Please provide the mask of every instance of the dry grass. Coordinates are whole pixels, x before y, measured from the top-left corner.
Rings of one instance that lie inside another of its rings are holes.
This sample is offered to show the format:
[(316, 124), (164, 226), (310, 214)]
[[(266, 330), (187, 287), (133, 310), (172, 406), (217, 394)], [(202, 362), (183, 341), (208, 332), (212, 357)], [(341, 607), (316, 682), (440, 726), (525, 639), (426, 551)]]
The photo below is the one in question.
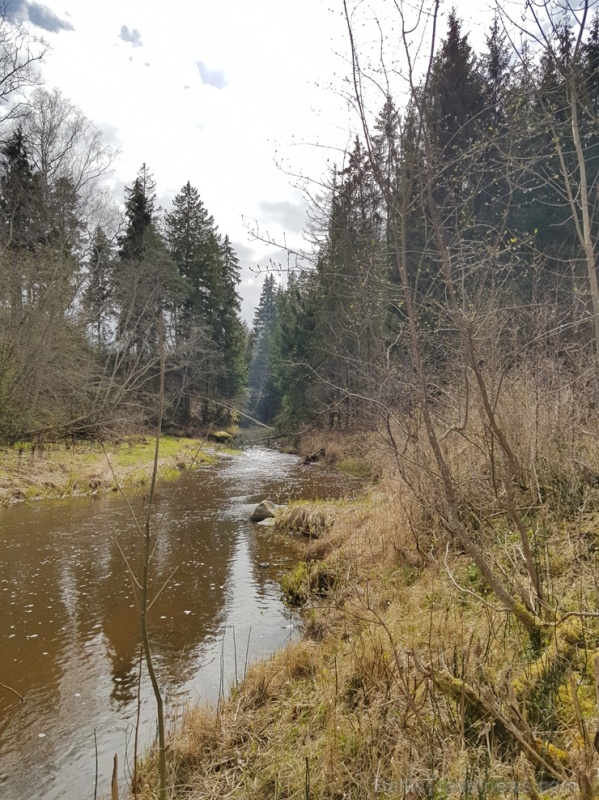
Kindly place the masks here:
[[(569, 753), (561, 782), (556, 782), (539, 761), (531, 761), (499, 714), (487, 713), (485, 704), (471, 701), (465, 687), (497, 704), (510, 724), (510, 688), (514, 675), (533, 674), (537, 658), (525, 633), (505, 615), (469, 594), (457, 593), (452, 579), (431, 563), (416, 572), (402, 563), (391, 566), (394, 557), (390, 551), (387, 566), (360, 574), (360, 582), (340, 582), (312, 612), (308, 631), (320, 625), (319, 642), (307, 638), (253, 668), (241, 688), (217, 713), (204, 708), (190, 712), (171, 744), (172, 763), (178, 765), (173, 778), (179, 797), (291, 798), (318, 797), (334, 798), (407, 797), (464, 797), (464, 787), (470, 784), (473, 796), (496, 797), (523, 796), (523, 785), (534, 781), (540, 791), (552, 785), (552, 797), (573, 797), (576, 759), (585, 761), (574, 705), (567, 689), (567, 672), (574, 667), (586, 725), (594, 732), (597, 722), (593, 690), (591, 647), (598, 633), (594, 624), (586, 624), (583, 640), (577, 639), (563, 664), (555, 663), (552, 675), (545, 675), (533, 698), (518, 700), (536, 739), (546, 748), (542, 757), (551, 767), (550, 748)], [(359, 570), (360, 554), (369, 548), (364, 542), (344, 556), (337, 550), (337, 564)], [(449, 565), (454, 577), (467, 581), (468, 563), (454, 557)], [(373, 531), (365, 526), (358, 538), (368, 538)]]
[[(286, 524), (314, 537), (308, 557), (295, 571), (306, 618), (304, 639), (251, 669), (244, 683), (219, 710), (199, 709), (189, 713), (171, 742), (172, 796), (193, 799), (224, 797), (255, 800), (271, 798), (440, 798), (597, 797), (597, 755), (592, 742), (599, 725), (595, 681), (599, 650), (599, 512), (596, 508), (599, 470), (599, 428), (588, 397), (568, 377), (541, 385), (527, 373), (510, 375), (496, 401), (497, 416), (517, 455), (518, 474), (513, 477), (519, 513), (525, 522), (544, 592), (538, 637), (531, 636), (500, 603), (443, 523), (447, 501), (419, 415), (393, 421), (393, 441), (386, 433), (369, 441), (377, 451), (379, 480), (368, 498), (355, 504), (298, 505), (286, 512)], [(462, 522), (503, 581), (529, 591), (519, 535), (505, 505), (506, 463), (473, 396), (466, 401), (457, 389), (435, 421), (444, 457), (455, 483)], [(146, 764), (145, 798), (151, 797), (152, 758)], [(315, 577), (326, 573), (326, 587)]]
[[(122, 488), (146, 485), (151, 474), (154, 455), (154, 443), (150, 438), (137, 437), (117, 443), (106, 444), (105, 450), (97, 443), (80, 443), (70, 446), (62, 444), (39, 446), (17, 445), (0, 449), (0, 506), (22, 501), (30, 501), (68, 496), (78, 496), (105, 491), (115, 491), (118, 483)], [(161, 441), (159, 461), (159, 479), (164, 480), (174, 479), (182, 470), (194, 468), (213, 459), (209, 450), (203, 449), (201, 440), (185, 439), (164, 436)]]

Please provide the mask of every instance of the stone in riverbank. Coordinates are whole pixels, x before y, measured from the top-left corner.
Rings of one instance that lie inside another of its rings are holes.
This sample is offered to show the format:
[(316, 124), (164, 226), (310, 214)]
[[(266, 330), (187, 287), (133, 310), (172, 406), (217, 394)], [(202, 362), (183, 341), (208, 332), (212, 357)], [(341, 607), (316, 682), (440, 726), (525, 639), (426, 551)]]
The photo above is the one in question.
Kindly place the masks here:
[(276, 514), (276, 506), (269, 500), (265, 499), (255, 508), (250, 516), (250, 521), (255, 522), (261, 522), (266, 519), (274, 518)]

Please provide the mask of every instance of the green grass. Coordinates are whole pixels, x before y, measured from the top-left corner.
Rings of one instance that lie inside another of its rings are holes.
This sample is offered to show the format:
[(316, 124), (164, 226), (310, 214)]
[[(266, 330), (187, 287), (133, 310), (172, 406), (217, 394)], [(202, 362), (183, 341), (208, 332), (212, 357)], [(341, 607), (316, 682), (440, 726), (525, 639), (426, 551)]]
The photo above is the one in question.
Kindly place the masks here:
[[(41, 448), (35, 448), (27, 442), (0, 450), (0, 504), (7, 504), (19, 499), (45, 499), (103, 491), (115, 490), (118, 484), (123, 488), (147, 485), (150, 481), (155, 451), (155, 440), (150, 436), (133, 438), (125, 442), (102, 444), (95, 442), (79, 442), (74, 445), (51, 444)], [(160, 439), (158, 474), (159, 481), (173, 481), (183, 472), (216, 462), (218, 457), (215, 451), (223, 449), (212, 445), (205, 449), (204, 440), (164, 436)], [(227, 448), (225, 452), (234, 452)]]
[(371, 477), (372, 472), (370, 463), (362, 459), (350, 456), (339, 460), (336, 465), (339, 470), (354, 477), (365, 479)]

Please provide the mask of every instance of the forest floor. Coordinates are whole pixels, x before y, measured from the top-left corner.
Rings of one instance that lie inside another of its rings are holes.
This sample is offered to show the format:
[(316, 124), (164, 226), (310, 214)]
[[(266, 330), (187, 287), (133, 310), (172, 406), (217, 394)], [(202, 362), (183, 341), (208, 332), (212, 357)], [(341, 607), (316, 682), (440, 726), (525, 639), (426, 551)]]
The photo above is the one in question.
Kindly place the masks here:
[[(255, 800), (323, 798), (477, 799), (482, 798), (598, 798), (597, 774), (599, 643), (599, 514), (588, 501), (583, 511), (572, 514), (533, 511), (527, 519), (543, 585), (545, 609), (535, 632), (525, 629), (494, 595), (464, 551), (432, 517), (428, 505), (415, 502), (414, 489), (381, 454), (380, 442), (371, 443), (370, 472), (376, 478), (362, 499), (333, 503), (297, 503), (278, 513), (277, 528), (304, 535), (298, 566), (283, 578), (282, 589), (290, 603), (303, 607), (303, 638), (250, 668), (243, 683), (218, 707), (193, 707), (178, 723), (168, 742), (169, 797), (196, 800), (221, 797)], [(505, 515), (491, 513), (476, 533), (477, 541), (498, 573), (524, 582), (517, 536)], [(133, 795), (140, 800), (157, 797), (157, 759), (149, 752), (141, 766)], [(329, 460), (364, 462), (366, 437), (357, 455), (340, 440), (324, 445)], [(304, 446), (305, 455), (320, 449), (320, 442)], [(432, 491), (420, 485), (428, 502), (435, 502)]]
[[(102, 445), (96, 442), (58, 443), (41, 446), (28, 443), (0, 448), (0, 507), (15, 503), (70, 496), (80, 496), (107, 491), (116, 491), (118, 487), (127, 488), (145, 485), (150, 480), (155, 452), (155, 440), (150, 436), (136, 436)], [(216, 460), (216, 450), (223, 447), (199, 438), (182, 438), (163, 435), (160, 442), (158, 469), (158, 480), (174, 479), (183, 470), (196, 468)]]

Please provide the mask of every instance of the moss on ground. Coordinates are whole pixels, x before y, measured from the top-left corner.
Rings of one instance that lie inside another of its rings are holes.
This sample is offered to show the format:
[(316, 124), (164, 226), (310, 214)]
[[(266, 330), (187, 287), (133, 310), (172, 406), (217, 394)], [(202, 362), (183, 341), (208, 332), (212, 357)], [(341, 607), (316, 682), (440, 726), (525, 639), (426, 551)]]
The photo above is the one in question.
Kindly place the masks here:
[[(155, 439), (137, 436), (114, 443), (79, 442), (75, 444), (54, 444), (42, 446), (24, 442), (0, 449), (0, 507), (16, 502), (84, 495), (117, 489), (117, 483), (123, 488), (142, 486), (150, 482), (155, 450)], [(214, 446), (206, 446), (204, 440), (163, 436), (160, 441), (158, 468), (158, 478), (162, 481), (174, 480), (184, 471), (214, 462), (217, 458)]]

